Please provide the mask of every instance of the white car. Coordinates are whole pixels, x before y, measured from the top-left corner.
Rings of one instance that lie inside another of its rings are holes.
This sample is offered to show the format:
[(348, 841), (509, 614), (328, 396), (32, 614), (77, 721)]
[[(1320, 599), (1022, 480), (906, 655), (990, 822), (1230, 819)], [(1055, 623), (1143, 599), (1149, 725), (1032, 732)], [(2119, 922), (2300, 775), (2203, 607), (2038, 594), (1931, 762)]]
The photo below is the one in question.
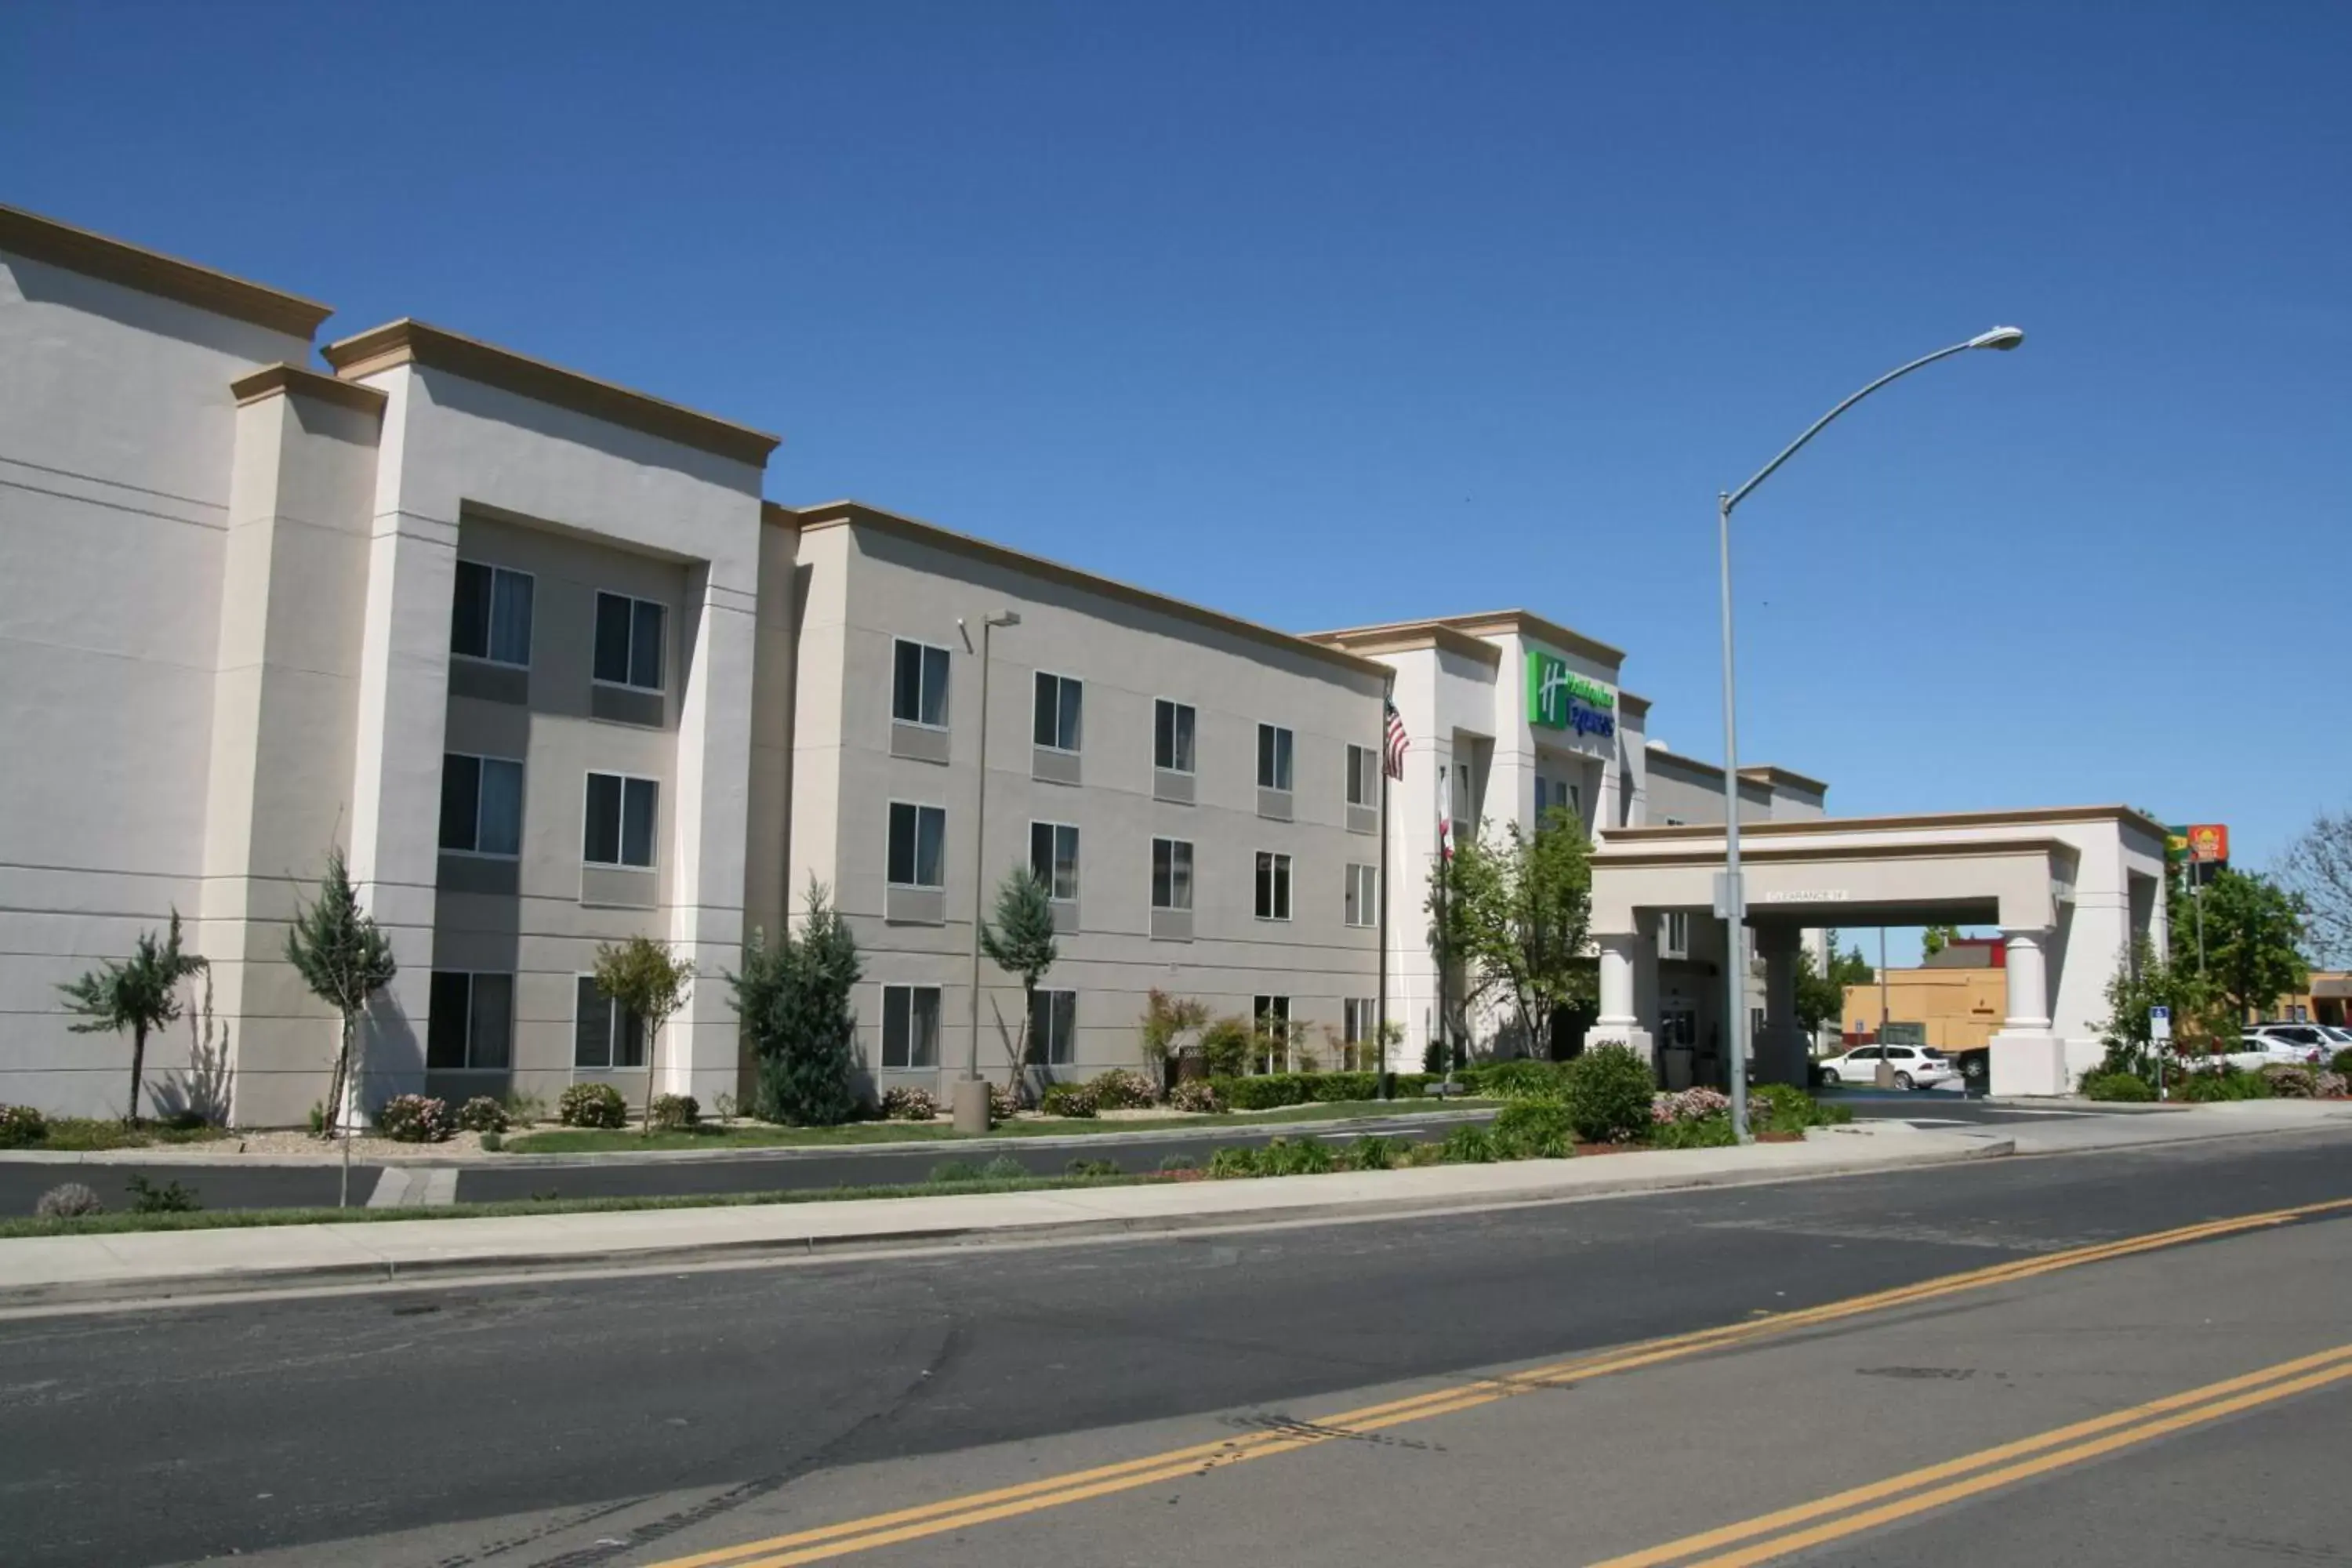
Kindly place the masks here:
[(2242, 1034), (2239, 1051), (2231, 1054), (2230, 1059), (2238, 1065), (2253, 1070), (2267, 1065), (2323, 1066), (2340, 1047), (2329, 1037), (2325, 1026), (2312, 1024), (2272, 1023), (2249, 1026)]
[(1875, 1084), (1882, 1057), (1893, 1068), (1895, 1087), (1906, 1090), (1959, 1081), (1959, 1069), (1937, 1048), (1903, 1045), (1863, 1046), (1819, 1063), (1822, 1082), (1826, 1088), (1846, 1083), (1868, 1087)]

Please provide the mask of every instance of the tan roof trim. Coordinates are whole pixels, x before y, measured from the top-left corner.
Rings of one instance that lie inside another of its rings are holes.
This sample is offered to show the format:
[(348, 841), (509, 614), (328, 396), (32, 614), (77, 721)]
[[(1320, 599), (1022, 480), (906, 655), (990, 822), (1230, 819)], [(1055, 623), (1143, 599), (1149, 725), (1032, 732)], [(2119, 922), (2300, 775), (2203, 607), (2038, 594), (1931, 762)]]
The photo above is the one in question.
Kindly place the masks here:
[(327, 345), (320, 353), (340, 377), (350, 381), (412, 362), (744, 463), (762, 468), (782, 437), (410, 319), (401, 319)]
[(309, 340), (334, 308), (15, 207), (0, 205), (0, 248), (57, 267)]
[(852, 500), (843, 500), (796, 509), (767, 501), (762, 517), (772, 523), (808, 531), (836, 526), (864, 526), (1122, 602), (1306, 655), (1349, 671), (1389, 679), (1393, 673), (1388, 667), (1339, 649), (1214, 610)]
[(386, 395), (377, 389), (344, 381), (308, 368), (279, 362), (264, 367), (230, 382), (230, 390), (240, 406), (281, 394), (304, 395), (380, 417), (387, 401)]
[(1432, 625), (1425, 627), (1317, 635), (1307, 639), (1367, 657), (1433, 649), (1463, 657), (1498, 668), (1503, 656), (1499, 646), (1442, 625)]
[[(1690, 770), (1721, 780), (1725, 771), (1721, 765), (1687, 756), (1654, 742), (1645, 745), (1645, 756), (1651, 759), (1662, 759)], [(1741, 768), (1741, 783), (1769, 788), (1762, 778), (1757, 776), (1756, 770)], [(1743, 823), (1743, 833), (1748, 826)]]
[(1308, 634), (1313, 640), (1347, 644), (1372, 634), (1412, 634), (1445, 627), (1475, 637), (1486, 634), (1517, 634), (1533, 637), (1615, 668), (1622, 664), (1624, 651), (1522, 609), (1510, 609), (1476, 614), (1362, 626)]
[(1652, 705), (1651, 700), (1621, 689), (1618, 694), (1619, 706), (1622, 712), (1636, 715), (1645, 715), (1650, 711)]
[[(2161, 839), (2165, 826), (2132, 808), (2117, 804), (1994, 811), (1825, 817), (1796, 820), (1742, 822), (1742, 841), (1778, 836), (1855, 832), (1881, 832), (2109, 820), (2136, 825)], [(1648, 825), (1606, 830), (1611, 837), (1653, 842), (1722, 836), (1722, 824)]]
[[(1890, 850), (1866, 844), (1748, 844), (1752, 829), (1771, 824), (1742, 824), (1742, 859), (1771, 863), (1879, 859), (1891, 853), (1905, 858), (1996, 858), (2030, 853), (2075, 853), (2074, 847), (2059, 838), (2041, 836), (1899, 846)], [(1644, 833), (1647, 829), (1608, 829), (1591, 855), (1597, 866), (1660, 868), (1721, 866), (1723, 856), (1639, 843), (1621, 850), (1612, 841), (1624, 833)]]
[(1791, 784), (1825, 795), (1830, 787), (1826, 782), (1773, 764), (1758, 764), (1751, 766), (1744, 766), (1739, 770), (1743, 779), (1763, 782), (1773, 784)]

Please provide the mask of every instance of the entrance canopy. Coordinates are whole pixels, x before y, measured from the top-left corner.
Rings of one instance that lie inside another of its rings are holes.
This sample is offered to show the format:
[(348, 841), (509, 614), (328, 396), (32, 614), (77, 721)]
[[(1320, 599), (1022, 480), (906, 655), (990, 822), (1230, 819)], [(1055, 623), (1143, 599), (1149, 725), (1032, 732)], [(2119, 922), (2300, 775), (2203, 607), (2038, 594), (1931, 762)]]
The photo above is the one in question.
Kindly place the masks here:
[[(2099, 1057), (2106, 984), (2140, 935), (2164, 949), (2164, 827), (2128, 807), (2105, 806), (1742, 824), (1745, 924), (1765, 965), (1765, 1026), (1756, 1050), (1759, 1075), (1801, 1081), (1803, 1037), (1792, 1013), (1797, 931), (1951, 923), (1999, 927), (2008, 942), (2010, 1002), (2005, 1027), (1992, 1041), (1995, 1093), (2061, 1093)], [(1627, 827), (1604, 832), (1592, 851), (1592, 930), (1601, 954), (1601, 1015), (1591, 1036), (1647, 1047), (1657, 1024), (1638, 1005), (1656, 994), (1656, 942), (1664, 918), (1713, 919), (1717, 879), (1726, 865), (1721, 825)]]

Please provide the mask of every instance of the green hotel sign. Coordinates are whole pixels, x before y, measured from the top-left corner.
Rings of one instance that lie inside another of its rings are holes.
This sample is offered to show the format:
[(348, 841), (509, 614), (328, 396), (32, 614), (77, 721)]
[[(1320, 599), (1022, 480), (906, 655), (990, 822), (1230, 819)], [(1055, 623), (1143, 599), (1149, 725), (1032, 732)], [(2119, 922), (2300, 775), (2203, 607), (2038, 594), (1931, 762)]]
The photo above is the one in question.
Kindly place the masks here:
[(1606, 737), (1614, 733), (1615, 694), (1610, 687), (1572, 672), (1559, 657), (1531, 648), (1527, 655), (1528, 711), (1531, 725)]

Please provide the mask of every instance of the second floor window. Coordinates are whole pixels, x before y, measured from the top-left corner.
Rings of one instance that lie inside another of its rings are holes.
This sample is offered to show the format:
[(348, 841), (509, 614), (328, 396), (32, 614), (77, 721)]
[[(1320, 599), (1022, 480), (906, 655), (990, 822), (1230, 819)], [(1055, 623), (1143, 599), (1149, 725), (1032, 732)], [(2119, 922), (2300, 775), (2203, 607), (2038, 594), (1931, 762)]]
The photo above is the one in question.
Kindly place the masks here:
[(1288, 791), (1293, 788), (1293, 732), (1286, 728), (1262, 723), (1257, 727), (1257, 785), (1264, 789)]
[(1344, 912), (1346, 924), (1352, 927), (1370, 927), (1376, 923), (1379, 907), (1378, 868), (1368, 864), (1351, 864), (1347, 867)]
[(1687, 911), (1671, 910), (1664, 915), (1660, 951), (1665, 955), (1678, 958), (1686, 956), (1689, 949), (1689, 917)]
[(534, 580), (529, 574), (464, 560), (457, 562), (449, 651), (456, 655), (518, 667), (530, 666)]
[(645, 868), (653, 867), (659, 786), (656, 780), (591, 772), (587, 776), (583, 860), (589, 864)]
[(1159, 910), (1187, 910), (1192, 909), (1193, 846), (1190, 841), (1154, 837), (1152, 844), (1152, 907)]
[(942, 807), (893, 801), (889, 806), (887, 879), (892, 885), (934, 889), (943, 888), (945, 811)]
[(1035, 677), (1034, 739), (1034, 744), (1074, 753), (1081, 750), (1082, 682), (1075, 679), (1040, 672)]
[(1291, 857), (1286, 853), (1257, 852), (1255, 858), (1255, 915), (1260, 920), (1288, 921), (1291, 917)]
[(1075, 900), (1078, 896), (1079, 829), (1072, 825), (1032, 822), (1031, 870), (1037, 879), (1047, 888), (1050, 897), (1057, 900)]
[(948, 702), (950, 659), (949, 650), (897, 638), (894, 645), (893, 719), (897, 721), (944, 728), (948, 723)]
[(1190, 705), (1160, 699), (1155, 705), (1155, 766), (1160, 770), (1186, 773), (1194, 773), (1195, 710)]
[(598, 682), (656, 691), (664, 689), (664, 643), (667, 610), (661, 604), (599, 591), (596, 600), (593, 674)]
[(1380, 755), (1373, 748), (1350, 744), (1347, 748), (1347, 804), (1358, 806), (1377, 806), (1380, 802)]
[(454, 753), (445, 753), (438, 841), (440, 849), (509, 858), (519, 854), (522, 796), (523, 764), (518, 761)]

